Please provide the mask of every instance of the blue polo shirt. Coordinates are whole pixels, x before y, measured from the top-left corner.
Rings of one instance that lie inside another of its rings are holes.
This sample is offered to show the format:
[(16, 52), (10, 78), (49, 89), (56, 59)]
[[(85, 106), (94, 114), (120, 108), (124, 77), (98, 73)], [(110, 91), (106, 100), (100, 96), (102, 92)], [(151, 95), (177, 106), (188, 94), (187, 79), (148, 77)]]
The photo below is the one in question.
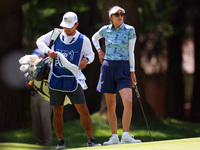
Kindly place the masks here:
[(134, 27), (126, 24), (122, 23), (122, 25), (115, 30), (112, 25), (113, 24), (103, 26), (99, 31), (99, 34), (100, 36), (105, 38), (105, 42), (106, 48), (105, 55), (104, 59), (109, 60), (119, 60), (128, 61), (129, 59), (129, 40), (137, 38), (136, 37), (136, 35)]

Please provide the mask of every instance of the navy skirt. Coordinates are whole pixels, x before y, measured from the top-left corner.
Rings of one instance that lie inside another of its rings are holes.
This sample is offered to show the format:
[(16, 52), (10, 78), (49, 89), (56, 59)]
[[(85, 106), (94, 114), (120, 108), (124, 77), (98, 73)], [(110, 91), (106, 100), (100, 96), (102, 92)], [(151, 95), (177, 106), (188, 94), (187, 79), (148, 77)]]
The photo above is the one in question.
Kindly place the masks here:
[(113, 93), (113, 94), (119, 91), (124, 88), (132, 88), (131, 84), (130, 75), (130, 68), (129, 61), (118, 61), (104, 60), (103, 65), (102, 63), (100, 75), (97, 87), (97, 91), (103, 93)]

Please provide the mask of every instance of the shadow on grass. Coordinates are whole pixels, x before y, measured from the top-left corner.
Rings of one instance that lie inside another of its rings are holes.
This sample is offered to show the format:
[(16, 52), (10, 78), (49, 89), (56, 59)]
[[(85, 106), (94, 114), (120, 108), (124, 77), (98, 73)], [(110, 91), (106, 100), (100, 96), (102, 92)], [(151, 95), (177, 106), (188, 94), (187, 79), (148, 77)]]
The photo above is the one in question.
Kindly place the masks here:
[[(188, 138), (195, 137), (199, 137), (200, 133), (200, 127), (199, 129), (200, 124), (198, 124), (187, 122), (180, 121), (173, 119), (164, 119), (166, 120), (162, 120), (159, 122), (151, 122), (149, 125), (154, 141), (169, 140), (173, 139)], [(139, 124), (135, 123), (134, 125), (136, 130), (140, 131), (138, 132), (141, 134), (139, 134), (138, 138), (142, 138), (144, 142), (145, 141), (149, 141), (149, 136), (139, 136), (142, 135), (140, 132), (143, 130), (147, 130), (145, 131), (148, 132), (146, 125), (147, 124)]]
[[(166, 120), (154, 121), (148, 120), (152, 136), (154, 141), (168, 140), (173, 139), (179, 139), (184, 138), (199, 137), (200, 133), (200, 127), (199, 129), (200, 124), (187, 122), (178, 121), (173, 119), (164, 119)], [(88, 140), (85, 132), (79, 120), (74, 120), (76, 121), (71, 121), (65, 122), (64, 127), (64, 138), (67, 144), (67, 148), (73, 148), (86, 147)], [(8, 142), (34, 144), (35, 142), (33, 134), (31, 129), (21, 129), (23, 130), (1, 132), (0, 137), (0, 142)], [(92, 117), (94, 136), (95, 139), (101, 144), (109, 139), (111, 135), (110, 127), (109, 126), (107, 120), (103, 119), (103, 117), (97, 114), (93, 114)], [(133, 121), (130, 127), (130, 134), (134, 135), (136, 139), (141, 139), (143, 143), (151, 141), (147, 127), (145, 123)], [(120, 139), (123, 132), (121, 120), (119, 118), (118, 123), (118, 134)], [(53, 131), (54, 143), (55, 147), (57, 144), (57, 139), (54, 130)], [(44, 150), (49, 148), (52, 149), (52, 147), (43, 147)], [(18, 146), (16, 145), (8, 145), (11, 146)], [(39, 147), (36, 149), (42, 149)]]
[[(195, 137), (199, 137), (200, 133), (200, 127), (199, 129), (200, 124), (198, 124), (187, 122), (178, 121), (173, 119), (164, 119), (166, 120), (154, 121), (149, 121), (149, 125), (153, 139), (153, 141), (169, 140), (174, 139), (188, 138)], [(79, 120), (75, 120), (77, 121), (69, 122), (65, 123), (64, 132), (64, 136), (70, 148), (81, 147), (85, 147), (87, 143), (87, 138), (83, 128), (81, 125)], [(110, 128), (107, 121), (97, 114), (93, 114), (92, 117), (93, 124), (94, 136), (97, 141), (102, 144), (109, 139), (112, 134), (111, 133)], [(143, 143), (144, 142), (150, 142), (151, 140), (146, 124), (139, 122), (141, 123), (136, 122), (132, 122), (131, 126), (130, 127), (130, 134), (134, 135), (135, 139), (141, 139)], [(118, 133), (120, 140), (123, 132), (122, 125), (122, 124), (120, 119), (118, 119)]]
[(42, 146), (32, 145), (27, 144), (13, 143), (0, 143), (0, 149), (3, 150), (7, 150), (7, 149), (11, 150), (15, 150), (19, 149), (20, 150), (20, 149), (29, 150), (55, 150), (55, 147), (46, 146)]

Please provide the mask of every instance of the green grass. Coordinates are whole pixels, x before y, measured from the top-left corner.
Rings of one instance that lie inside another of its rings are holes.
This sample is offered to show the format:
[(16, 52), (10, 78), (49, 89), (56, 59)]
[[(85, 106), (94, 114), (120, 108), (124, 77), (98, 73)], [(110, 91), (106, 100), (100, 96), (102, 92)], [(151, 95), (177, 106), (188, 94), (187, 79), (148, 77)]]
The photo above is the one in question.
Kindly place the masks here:
[[(168, 149), (173, 150), (196, 150), (200, 149), (200, 138), (188, 138), (186, 139), (170, 140), (151, 142), (147, 142), (132, 144), (123, 144), (107, 146), (93, 147), (87, 148), (89, 147), (73, 148), (68, 148), (66, 149), (79, 150), (103, 150), (130, 150), (134, 149), (141, 150), (170, 150)], [(55, 146), (48, 147), (40, 146), (29, 144), (11, 143), (0, 143), (0, 149), (3, 150), (55, 150)]]
[[(146, 124), (142, 124), (134, 122), (132, 122), (130, 129), (130, 133), (134, 135), (136, 139), (142, 139), (144, 146), (146, 142), (151, 144), (149, 145), (154, 145), (153, 143), (157, 141), (165, 142), (166, 140), (179, 139), (196, 137), (200, 137), (200, 124), (180, 121), (172, 119), (166, 119), (162, 121), (154, 122), (149, 121), (149, 125), (154, 142), (150, 142), (151, 140), (147, 129)], [(69, 148), (78, 148), (85, 147), (87, 142), (87, 138), (84, 130), (79, 120), (65, 122), (64, 129), (64, 137), (66, 141)], [(1, 132), (0, 137), (0, 144), (13, 143), (33, 144), (34, 149), (41, 149), (41, 147), (37, 148), (34, 144), (35, 144), (33, 133), (31, 128), (27, 129), (23, 129), (14, 131), (7, 131)], [(103, 119), (103, 117), (98, 114), (93, 114), (92, 117), (94, 132), (94, 136), (98, 141), (101, 145), (104, 141), (108, 140), (111, 135), (111, 132), (107, 121)], [(122, 129), (121, 120), (119, 120), (118, 132), (120, 139), (122, 134)], [(57, 145), (57, 140), (54, 132), (53, 131), (54, 141), (54, 145)], [(25, 145), (24, 147), (30, 147)], [(42, 148), (46, 150), (46, 147)], [(47, 148), (50, 149), (52, 148)], [(8, 150), (10, 149), (5, 149)]]

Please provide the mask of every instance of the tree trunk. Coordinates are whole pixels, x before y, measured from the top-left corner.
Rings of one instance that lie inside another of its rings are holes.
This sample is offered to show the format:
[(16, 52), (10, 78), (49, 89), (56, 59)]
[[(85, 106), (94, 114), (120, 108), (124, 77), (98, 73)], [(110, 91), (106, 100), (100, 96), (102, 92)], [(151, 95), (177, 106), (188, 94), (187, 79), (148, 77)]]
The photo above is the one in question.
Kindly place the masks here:
[(181, 2), (181, 4), (178, 0), (176, 3), (178, 8), (176, 12), (171, 17), (171, 24), (173, 25), (174, 29), (174, 35), (168, 39), (168, 77), (167, 82), (168, 80), (166, 96), (167, 94), (166, 101), (166, 117), (174, 118), (178, 119), (183, 120), (185, 119), (184, 110), (184, 105), (185, 101), (184, 94), (184, 81), (182, 69), (182, 48), (181, 50), (184, 33), (184, 18), (185, 10), (187, 6), (185, 2)]
[(197, 11), (196, 14), (194, 22), (194, 28), (195, 50), (195, 65), (194, 82), (193, 94), (192, 101), (192, 105), (190, 117), (191, 121), (198, 122), (200, 122), (200, 100), (199, 96), (200, 90), (200, 41), (200, 22), (200, 6), (199, 2), (197, 3), (192, 3), (195, 4), (193, 8)]
[[(11, 74), (6, 74), (6, 70), (12, 68), (19, 70), (18, 68), (13, 68), (13, 66), (17, 66), (18, 60), (14, 60), (10, 59), (12, 60), (6, 63), (11, 65), (7, 67), (4, 67), (1, 61), (0, 88), (0, 130), (14, 129), (19, 128), (26, 125), (27, 121), (31, 119), (29, 117), (27, 120), (27, 114), (29, 114), (29, 104), (28, 106), (29, 92), (23, 88), (15, 86), (11, 86), (12, 82), (9, 77), (13, 76), (17, 82), (18, 78), (18, 75), (15, 70), (10, 70)], [(6, 60), (5, 57), (13, 53), (14, 54), (20, 50), (18, 49), (22, 49), (21, 38), (22, 40), (22, 18), (21, 5), (20, 0), (1, 0), (0, 7), (0, 60)], [(5, 79), (8, 81), (6, 83)], [(3, 67), (5, 70), (2, 70)]]

